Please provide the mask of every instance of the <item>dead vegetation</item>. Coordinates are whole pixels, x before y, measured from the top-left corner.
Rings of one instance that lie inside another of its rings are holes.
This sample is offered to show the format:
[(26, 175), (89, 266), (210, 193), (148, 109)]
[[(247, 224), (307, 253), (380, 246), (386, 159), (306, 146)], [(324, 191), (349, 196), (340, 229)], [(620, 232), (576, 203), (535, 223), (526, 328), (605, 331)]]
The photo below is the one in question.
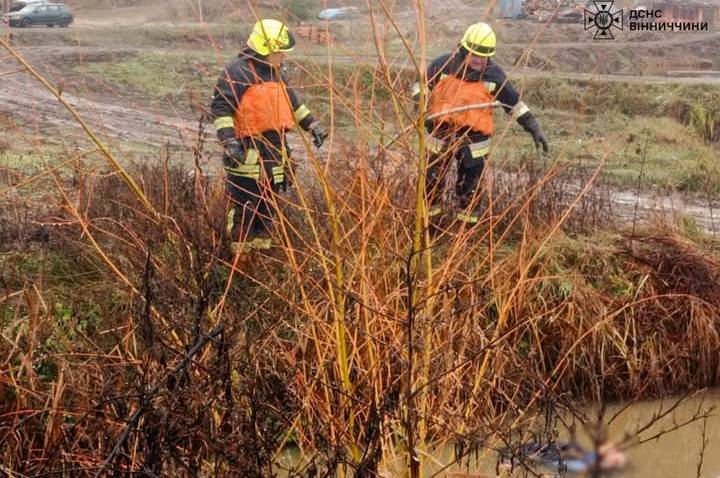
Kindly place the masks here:
[[(296, 191), (294, 201), (305, 195), (305, 205), (285, 204), (277, 240), (283, 245), (270, 256), (228, 257), (222, 239), (222, 182), (194, 180), (181, 168), (144, 166), (130, 170), (159, 217), (149, 216), (118, 177), (76, 176), (72, 190), (58, 183), (67, 196), (79, 198), (54, 211), (58, 225), (49, 232), (41, 256), (17, 250), (3, 259), (3, 406), (4, 466), (28, 476), (62, 472), (93, 477), (99, 470), (186, 477), (211, 472), (220, 476), (273, 476), (285, 446), (292, 443), (305, 450), (293, 467), (300, 477), (324, 470), (372, 470), (405, 447), (402, 428), (409, 398), (416, 400), (415, 419), (424, 445), (460, 440), (480, 446), (498, 439), (488, 428), (510, 433), (525, 422), (517, 412), (538, 405), (538, 390), (599, 399), (659, 395), (718, 383), (720, 336), (718, 279), (720, 264), (712, 252), (668, 230), (649, 229), (635, 235), (579, 235), (556, 225), (567, 209), (558, 190), (541, 189), (518, 198), (497, 196), (495, 227), (479, 226), (432, 245), (433, 287), (430, 291), (413, 270), (406, 218), (413, 193), (391, 194), (404, 179), (346, 164), (331, 182), (340, 240), (333, 246), (332, 222), (313, 220), (331, 215), (321, 190)], [(408, 360), (415, 360), (412, 392), (407, 389)], [(341, 285), (332, 268), (340, 260)], [(419, 296), (414, 306), (406, 302), (414, 290)]]

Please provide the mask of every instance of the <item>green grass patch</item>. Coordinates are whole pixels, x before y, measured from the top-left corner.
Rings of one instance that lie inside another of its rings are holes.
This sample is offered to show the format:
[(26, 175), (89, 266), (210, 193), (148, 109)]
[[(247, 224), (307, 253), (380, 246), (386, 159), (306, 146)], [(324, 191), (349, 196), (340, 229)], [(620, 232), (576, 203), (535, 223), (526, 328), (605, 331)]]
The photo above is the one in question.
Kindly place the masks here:
[(629, 118), (640, 116), (648, 116), (655, 117), (668, 116), (690, 126), (705, 142), (720, 142), (720, 85), (698, 85), (675, 83), (637, 83), (614, 81), (569, 80), (540, 78), (532, 78), (525, 81), (524, 96), (526, 102), (538, 107), (577, 112), (589, 115), (595, 115), (608, 113), (625, 115)]
[(75, 68), (80, 73), (96, 77), (106, 82), (126, 87), (143, 92), (155, 97), (178, 94), (184, 91), (199, 92), (210, 92), (220, 68), (217, 64), (212, 52), (204, 53), (183, 53), (163, 51), (161, 52), (145, 52), (128, 56), (116, 61), (91, 62)]
[(194, 45), (198, 48), (211, 50), (213, 44), (244, 44), (248, 30), (246, 25), (235, 23), (226, 24), (186, 25), (181, 26), (165, 25), (109, 27), (97, 28), (79, 28), (57, 29), (49, 31), (34, 29), (12, 29), (14, 42), (18, 45), (48, 45), (86, 46), (116, 48), (185, 48)]
[[(610, 182), (622, 187), (635, 187), (642, 170), (642, 186), (683, 191), (715, 193), (720, 192), (720, 165), (716, 160), (719, 153), (717, 146), (709, 145), (690, 127), (668, 117), (629, 116), (616, 113), (592, 115), (573, 113), (551, 109), (535, 110), (551, 145), (549, 160), (577, 167), (588, 174), (604, 161), (603, 173)], [(516, 124), (512, 124), (507, 135), (496, 152), (496, 157), (501, 161), (506, 160), (512, 164), (521, 161), (534, 151), (530, 137)], [(501, 113), (496, 113), (500, 132), (509, 120)]]
[[(553, 146), (552, 159), (591, 170), (605, 158), (604, 174), (612, 181), (623, 187), (634, 186), (642, 169), (644, 184), (681, 191), (720, 192), (720, 166), (712, 159), (718, 156), (717, 136), (720, 117), (720, 91), (719, 87), (663, 83), (643, 84), (626, 82), (528, 78), (522, 82), (515, 79), (516, 86), (523, 89), (524, 99), (537, 114)], [(153, 100), (164, 101), (189, 93), (201, 98), (209, 96), (221, 68), (236, 52), (224, 54), (219, 58), (211, 48), (206, 51), (147, 51), (116, 58), (108, 57), (77, 67), (83, 73), (137, 92)], [(346, 133), (352, 133), (355, 125), (354, 110), (357, 98), (371, 111), (381, 108), (383, 102), (389, 104), (391, 92), (372, 66), (341, 60), (333, 65), (333, 77), (336, 99), (336, 126)], [(299, 53), (287, 63), (290, 80), (310, 107), (321, 117), (327, 117), (329, 105), (326, 83), (328, 72), (321, 56), (302, 57)], [(514, 162), (533, 152), (532, 145), (527, 135), (513, 124), (510, 134), (496, 153)], [(412, 73), (404, 70), (394, 88), (406, 90), (414, 79)], [(497, 113), (500, 130), (505, 119), (503, 113)]]

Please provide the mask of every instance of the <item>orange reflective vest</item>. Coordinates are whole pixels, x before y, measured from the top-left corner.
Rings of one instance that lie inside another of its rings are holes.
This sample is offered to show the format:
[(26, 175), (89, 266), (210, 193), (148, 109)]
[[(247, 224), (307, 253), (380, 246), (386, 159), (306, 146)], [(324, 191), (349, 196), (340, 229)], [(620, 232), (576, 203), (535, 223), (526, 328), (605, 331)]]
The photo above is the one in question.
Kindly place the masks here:
[(235, 128), (237, 137), (253, 137), (269, 131), (282, 131), (291, 129), (295, 124), (293, 112), (285, 86), (281, 83), (268, 81), (254, 84), (248, 87), (243, 94), (235, 113)]
[[(474, 104), (491, 102), (494, 98), (482, 81), (470, 82), (459, 79), (454, 76), (450, 75), (438, 81), (430, 95), (429, 113), (432, 114)], [(476, 109), (455, 113), (442, 115), (435, 119), (435, 122), (448, 124), (460, 127), (468, 127), (472, 130), (491, 137), (494, 133), (493, 111), (490, 107), (486, 109)]]

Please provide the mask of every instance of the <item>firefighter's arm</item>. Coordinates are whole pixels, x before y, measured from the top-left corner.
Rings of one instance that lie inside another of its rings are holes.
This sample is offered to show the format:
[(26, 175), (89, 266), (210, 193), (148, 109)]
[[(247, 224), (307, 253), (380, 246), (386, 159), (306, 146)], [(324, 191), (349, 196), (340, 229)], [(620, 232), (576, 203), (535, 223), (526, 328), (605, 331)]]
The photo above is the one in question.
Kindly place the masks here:
[(292, 88), (288, 88), (288, 94), (297, 124), (299, 124), (302, 129), (310, 133), (315, 147), (320, 148), (324, 142), (328, 135), (323, 130), (318, 120), (315, 119), (310, 109), (305, 104), (301, 102), (297, 94)]
[(311, 126), (315, 121), (312, 111), (303, 103), (300, 100), (297, 94), (293, 88), (288, 88), (288, 94), (297, 124), (304, 130), (309, 132), (311, 130)]
[(240, 100), (248, 85), (246, 80), (235, 64), (230, 63), (226, 68), (218, 80), (215, 87), (210, 107), (218, 138), (224, 145), (235, 140), (235, 114), (239, 104)]
[(503, 109), (515, 119), (523, 128), (527, 132), (532, 136), (534, 142), (537, 147), (542, 147), (545, 153), (550, 149), (547, 141), (542, 132), (538, 121), (525, 103), (521, 100), (520, 96), (503, 73), (498, 80), (498, 85), (500, 85), (500, 89), (497, 94), (496, 99), (502, 103)]
[(524, 115), (529, 112), (529, 108), (521, 99), (519, 94), (500, 67), (496, 63), (491, 66), (492, 70), (487, 76), (487, 78), (497, 91), (495, 95), (497, 101), (501, 103), (505, 112), (517, 120)]

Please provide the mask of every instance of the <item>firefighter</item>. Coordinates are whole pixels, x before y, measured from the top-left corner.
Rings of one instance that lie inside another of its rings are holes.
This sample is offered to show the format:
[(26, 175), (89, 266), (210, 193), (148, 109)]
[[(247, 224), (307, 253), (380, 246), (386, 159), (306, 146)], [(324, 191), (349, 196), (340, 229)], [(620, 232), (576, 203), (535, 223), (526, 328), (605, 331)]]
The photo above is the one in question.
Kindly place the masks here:
[[(462, 223), (476, 224), (479, 220), (479, 209), (475, 195), (482, 174), (494, 131), (493, 112), (492, 108), (467, 110), (450, 114), (440, 113), (465, 106), (499, 101), (506, 112), (511, 115), (532, 137), (536, 146), (548, 152), (548, 144), (535, 117), (521, 100), (518, 93), (509, 82), (503, 70), (492, 58), (495, 54), (496, 36), (487, 23), (475, 23), (466, 30), (458, 47), (454, 52), (439, 57), (432, 62), (427, 71), (429, 96), (428, 114), (440, 114), (427, 123), (427, 147), (429, 155), (426, 186), (431, 232), (436, 233), (440, 231), (440, 223), (443, 213), (441, 203), (444, 178), (453, 158), (457, 161), (456, 193), (459, 209), (455, 218)], [(419, 95), (419, 85), (415, 85), (414, 96)]]
[(286, 53), (292, 51), (295, 42), (292, 34), (284, 23), (271, 19), (264, 19), (255, 23), (244, 50), (226, 66), (215, 87), (211, 105), (211, 110), (218, 137), (224, 148), (223, 162), (225, 167), (230, 205), (227, 214), (226, 230), (233, 250), (271, 249), (270, 227), (272, 223), (274, 195), (287, 186), (290, 154), (285, 134), (297, 124), (311, 134), (314, 146), (320, 148), (327, 136), (308, 108), (287, 84), (280, 71)]

